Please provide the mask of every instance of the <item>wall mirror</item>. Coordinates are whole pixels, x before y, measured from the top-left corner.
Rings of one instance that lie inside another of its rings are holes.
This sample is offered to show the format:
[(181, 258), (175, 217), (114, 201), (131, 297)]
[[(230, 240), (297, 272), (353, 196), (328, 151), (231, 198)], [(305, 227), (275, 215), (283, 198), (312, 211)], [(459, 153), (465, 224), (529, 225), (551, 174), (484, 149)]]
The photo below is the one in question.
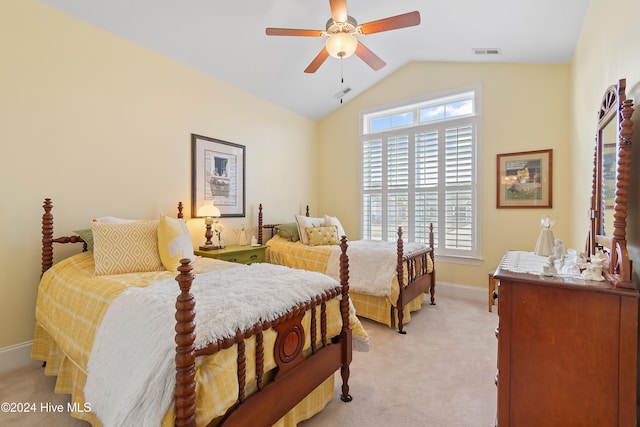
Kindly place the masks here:
[(608, 258), (608, 263), (603, 270), (606, 279), (619, 287), (635, 287), (631, 281), (631, 267), (626, 245), (626, 222), (628, 206), (631, 171), (631, 153), (633, 100), (627, 100), (625, 95), (626, 79), (621, 79), (618, 84), (610, 86), (603, 96), (599, 111), (594, 160), (594, 168), (591, 203), (591, 224), (587, 248), (590, 257), (602, 253)]

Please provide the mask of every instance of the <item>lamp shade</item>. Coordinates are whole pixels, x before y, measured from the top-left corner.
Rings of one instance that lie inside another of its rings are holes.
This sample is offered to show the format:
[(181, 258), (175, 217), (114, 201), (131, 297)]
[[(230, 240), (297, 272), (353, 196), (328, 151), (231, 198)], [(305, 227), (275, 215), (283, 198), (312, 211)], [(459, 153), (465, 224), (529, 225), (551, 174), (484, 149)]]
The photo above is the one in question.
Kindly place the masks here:
[(212, 204), (206, 204), (204, 205), (198, 209), (197, 213), (199, 217), (220, 217), (221, 213), (219, 209)]
[(327, 51), (332, 57), (339, 58), (346, 58), (350, 56), (355, 52), (358, 41), (353, 34), (343, 32), (339, 32), (329, 36), (326, 41), (325, 46)]

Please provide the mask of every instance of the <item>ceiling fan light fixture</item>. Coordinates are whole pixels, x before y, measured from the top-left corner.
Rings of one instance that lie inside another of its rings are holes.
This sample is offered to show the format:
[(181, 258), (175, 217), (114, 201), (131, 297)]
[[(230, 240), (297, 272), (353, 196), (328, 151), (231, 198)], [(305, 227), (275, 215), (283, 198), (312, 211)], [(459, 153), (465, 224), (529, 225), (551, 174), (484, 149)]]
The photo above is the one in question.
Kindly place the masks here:
[(339, 32), (328, 36), (325, 45), (327, 51), (333, 58), (346, 58), (352, 55), (356, 50), (358, 42), (354, 35), (346, 32)]

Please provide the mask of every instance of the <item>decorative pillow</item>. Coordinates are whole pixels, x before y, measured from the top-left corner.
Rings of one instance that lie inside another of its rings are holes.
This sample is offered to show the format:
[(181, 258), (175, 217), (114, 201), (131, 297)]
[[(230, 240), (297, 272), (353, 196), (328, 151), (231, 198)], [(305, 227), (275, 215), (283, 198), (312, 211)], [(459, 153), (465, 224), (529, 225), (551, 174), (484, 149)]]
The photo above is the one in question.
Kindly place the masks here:
[(304, 244), (309, 245), (309, 239), (305, 229), (308, 227), (319, 227), (324, 226), (324, 218), (309, 217), (302, 215), (295, 215), (299, 235), (301, 240)]
[(87, 245), (87, 250), (93, 250), (93, 237), (92, 230), (90, 229), (84, 229), (82, 230), (75, 230), (74, 233), (78, 234), (84, 241)]
[(158, 251), (158, 221), (136, 221), (131, 223), (117, 224), (104, 224), (92, 221), (91, 227), (93, 235), (94, 247), (95, 276), (104, 275), (164, 270)]
[(308, 236), (309, 240), (311, 246), (328, 245), (335, 245), (339, 243), (337, 232), (337, 226), (331, 226), (327, 227), (323, 226), (318, 227), (306, 227), (306, 232)]
[(342, 236), (347, 236), (344, 229), (338, 218), (334, 216), (325, 215), (324, 217), (325, 221), (325, 226), (332, 226), (332, 225), (337, 227), (338, 236), (339, 240)]
[(161, 261), (165, 268), (170, 271), (176, 271), (182, 258), (194, 259), (194, 255), (193, 246), (188, 229), (184, 220), (161, 215), (158, 227), (158, 250)]
[(293, 222), (295, 223), (280, 224), (275, 227), (277, 234), (282, 237), (292, 242), (300, 241), (300, 237), (297, 226), (297, 223)]

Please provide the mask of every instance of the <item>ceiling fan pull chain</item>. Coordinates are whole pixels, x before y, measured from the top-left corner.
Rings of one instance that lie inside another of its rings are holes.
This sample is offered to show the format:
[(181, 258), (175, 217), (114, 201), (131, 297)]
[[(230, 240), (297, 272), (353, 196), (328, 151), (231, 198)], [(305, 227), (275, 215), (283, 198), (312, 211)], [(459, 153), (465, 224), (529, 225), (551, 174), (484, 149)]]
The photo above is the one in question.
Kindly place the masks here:
[[(343, 57), (340, 57), (341, 75), (341, 92), (344, 93), (344, 86), (343, 67)], [(343, 99), (341, 95), (340, 102), (341, 105), (343, 103)]]

